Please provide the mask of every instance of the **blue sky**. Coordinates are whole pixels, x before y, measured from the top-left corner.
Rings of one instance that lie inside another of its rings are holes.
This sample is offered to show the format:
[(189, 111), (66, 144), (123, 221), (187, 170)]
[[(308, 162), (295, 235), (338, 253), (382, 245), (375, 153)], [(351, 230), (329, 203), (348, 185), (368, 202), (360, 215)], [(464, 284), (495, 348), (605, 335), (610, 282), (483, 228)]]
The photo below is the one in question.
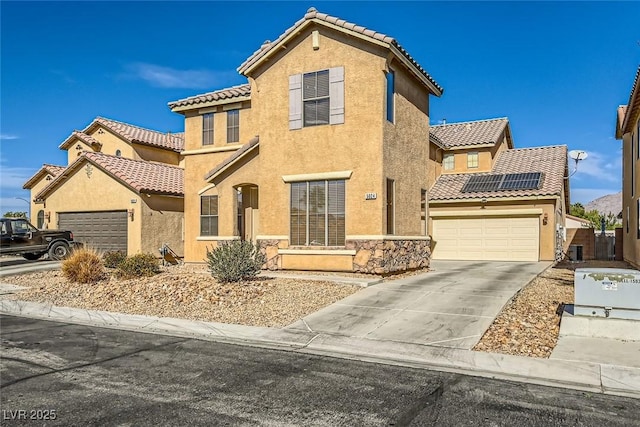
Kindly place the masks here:
[(43, 2), (0, 2), (1, 28), (0, 146), (1, 212), (27, 209), (27, 204), (15, 197), (30, 198), (21, 186), (43, 163), (66, 164), (66, 154), (56, 147), (75, 129), (82, 129), (98, 115), (157, 130), (177, 132), (183, 130), (182, 116), (169, 112), (168, 101), (245, 82), (235, 69), (267, 39), (274, 40), (314, 5), (318, 10), (395, 37), (422, 66), (446, 89), (443, 97), (431, 99), (431, 123), (445, 119), (450, 122), (509, 116), (516, 147), (567, 144), (569, 148), (586, 150), (590, 155), (571, 179), (572, 202), (584, 202), (621, 189), (621, 143), (613, 138), (616, 106), (627, 103), (635, 73), (640, 62), (640, 2), (466, 2)]

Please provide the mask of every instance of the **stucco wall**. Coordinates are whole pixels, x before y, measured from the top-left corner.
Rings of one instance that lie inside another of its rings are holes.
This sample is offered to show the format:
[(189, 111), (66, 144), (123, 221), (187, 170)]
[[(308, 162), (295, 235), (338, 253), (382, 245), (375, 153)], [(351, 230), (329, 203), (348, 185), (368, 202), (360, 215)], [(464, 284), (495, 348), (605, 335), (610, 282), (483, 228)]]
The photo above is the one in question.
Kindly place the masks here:
[(183, 257), (184, 251), (183, 231), (184, 213), (184, 198), (153, 195), (150, 197), (143, 195), (138, 198), (142, 202), (140, 205), (142, 209), (141, 228), (141, 252), (150, 253), (159, 256), (158, 250), (165, 242), (169, 245), (171, 249), (179, 255)]
[(35, 196), (47, 186), (51, 181), (47, 181), (46, 178), (48, 174), (42, 176), (40, 180), (36, 182), (30, 190), (30, 216), (29, 221), (35, 226), (37, 226), (37, 218), (39, 210), (44, 210), (44, 204), (41, 202), (36, 203), (34, 200)]
[(177, 152), (144, 145), (138, 144), (133, 144), (132, 146), (135, 152), (134, 159), (163, 163), (178, 166), (180, 163), (180, 154)]
[(563, 252), (568, 253), (571, 245), (578, 245), (583, 247), (583, 260), (591, 260), (595, 259), (595, 236), (593, 228), (568, 228), (566, 231), (567, 239), (564, 245)]
[[(132, 208), (139, 212), (139, 195), (118, 182), (95, 166), (91, 165), (89, 170), (85, 165), (67, 178), (64, 183), (48, 196), (45, 202), (45, 211), (51, 212), (49, 228), (58, 228), (58, 212), (77, 212), (123, 210)], [(141, 248), (141, 229), (142, 215), (136, 213), (133, 220), (128, 223), (128, 253), (138, 253)], [(138, 200), (137, 204), (130, 204), (133, 199)]]
[[(624, 260), (629, 262), (635, 266), (640, 268), (640, 240), (637, 236), (637, 232), (639, 225), (637, 211), (638, 199), (640, 199), (640, 177), (638, 176), (640, 172), (637, 149), (638, 145), (636, 142), (638, 138), (637, 124), (631, 128), (635, 131), (623, 135), (623, 226), (623, 254)], [(635, 182), (634, 191), (632, 191), (632, 175)], [(632, 174), (632, 167), (636, 172)], [(635, 148), (632, 150), (632, 144)]]
[[(99, 151), (105, 154), (115, 155), (116, 151), (120, 149), (122, 157), (131, 158), (137, 158), (134, 150), (132, 146), (110, 131), (102, 126), (98, 126), (94, 131), (88, 134), (99, 141), (102, 145), (99, 149), (96, 147), (92, 147), (78, 140), (69, 147), (68, 152), (68, 164), (73, 163), (77, 158), (80, 151), (87, 151), (91, 152), (95, 151)], [(79, 144), (82, 148), (82, 150), (77, 150), (76, 148)]]
[[(245, 144), (258, 133), (251, 101), (246, 101), (242, 102), (232, 102), (228, 104), (203, 108), (190, 112), (186, 115), (185, 126), (185, 149), (186, 151), (230, 146), (234, 144)], [(231, 109), (239, 109), (239, 141), (236, 143), (227, 143), (227, 111)], [(209, 145), (203, 145), (203, 113), (213, 113), (214, 121), (213, 144)]]
[[(429, 208), (430, 215), (437, 212), (454, 211), (468, 211), (481, 216), (484, 212), (510, 209), (525, 209), (538, 208), (542, 209), (542, 214), (539, 215), (540, 235), (539, 256), (540, 260), (547, 260), (551, 261), (555, 259), (556, 231), (556, 199), (551, 199), (547, 200), (527, 200), (496, 202), (487, 202), (483, 209), (480, 203), (430, 203)], [(429, 219), (429, 233), (433, 234), (433, 218)], [(545, 213), (547, 218), (545, 225), (544, 219)]]
[[(429, 159), (429, 92), (397, 62), (392, 62), (389, 67), (395, 72), (395, 123), (384, 119), (383, 168), (383, 187), (387, 178), (395, 180), (395, 225), (393, 235), (413, 236), (423, 234), (421, 218), (421, 189), (429, 190), (428, 173), (431, 166)], [(383, 215), (384, 221), (384, 235), (388, 230), (386, 208)], [(387, 203), (386, 188), (382, 194)]]
[[(504, 133), (498, 140), (496, 144), (490, 147), (483, 147), (463, 149), (449, 150), (445, 153), (447, 154), (454, 153), (454, 168), (449, 170), (442, 170), (443, 173), (466, 173), (487, 172), (491, 171), (500, 152), (508, 149)], [(478, 168), (467, 168), (467, 155), (472, 152), (478, 152)]]

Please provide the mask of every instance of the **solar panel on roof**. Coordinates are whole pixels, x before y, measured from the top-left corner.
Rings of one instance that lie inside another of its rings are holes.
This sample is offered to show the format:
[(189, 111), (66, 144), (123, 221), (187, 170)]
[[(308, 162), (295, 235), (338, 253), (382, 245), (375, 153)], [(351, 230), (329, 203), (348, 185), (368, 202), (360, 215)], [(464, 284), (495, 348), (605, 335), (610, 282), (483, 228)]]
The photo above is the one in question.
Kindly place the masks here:
[(503, 174), (494, 174), (490, 175), (478, 175), (469, 177), (469, 178), (463, 187), (461, 192), (465, 193), (470, 192), (474, 192), (497, 191), (499, 188), (501, 183), (504, 176)]
[(542, 176), (542, 172), (533, 172), (531, 173), (522, 173), (506, 174), (503, 181), (499, 187), (499, 190), (526, 190), (535, 189), (539, 188)]

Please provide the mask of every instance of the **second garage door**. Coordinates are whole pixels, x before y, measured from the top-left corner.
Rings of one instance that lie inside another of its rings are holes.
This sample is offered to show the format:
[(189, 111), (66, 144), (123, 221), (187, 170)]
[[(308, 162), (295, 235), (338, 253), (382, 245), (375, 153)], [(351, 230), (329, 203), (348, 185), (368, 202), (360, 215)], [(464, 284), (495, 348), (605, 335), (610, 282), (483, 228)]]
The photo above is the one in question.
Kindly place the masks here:
[(433, 237), (435, 244), (433, 255), (433, 259), (449, 260), (484, 260), (507, 261), (539, 261), (539, 217), (520, 217), (516, 218), (494, 217), (476, 217), (474, 218), (433, 218)]
[(74, 240), (81, 242), (90, 247), (100, 251), (118, 251), (127, 252), (127, 233), (128, 217), (126, 211), (101, 211), (97, 212), (84, 212), (62, 213), (58, 213), (58, 229), (69, 230), (74, 233)]

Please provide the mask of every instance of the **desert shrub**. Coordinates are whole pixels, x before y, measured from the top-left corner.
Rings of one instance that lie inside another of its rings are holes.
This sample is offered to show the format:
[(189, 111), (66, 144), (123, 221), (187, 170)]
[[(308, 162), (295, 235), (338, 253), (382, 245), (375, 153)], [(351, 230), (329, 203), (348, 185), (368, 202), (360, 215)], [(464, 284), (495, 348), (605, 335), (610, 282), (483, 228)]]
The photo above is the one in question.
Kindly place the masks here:
[(265, 262), (265, 255), (261, 253), (258, 247), (249, 241), (234, 240), (234, 241), (224, 243), (217, 247), (211, 250), (207, 250), (207, 263), (212, 276), (220, 282), (238, 282), (242, 280), (248, 279), (256, 276)]
[(103, 262), (105, 267), (112, 268), (116, 268), (127, 258), (125, 253), (121, 251), (106, 251), (103, 256)]
[(80, 283), (95, 283), (104, 277), (104, 265), (99, 254), (94, 249), (83, 247), (72, 252), (66, 260), (62, 261), (62, 272), (64, 277), (73, 282)]
[(159, 263), (154, 255), (147, 253), (140, 253), (127, 257), (117, 266), (116, 275), (122, 278), (129, 278), (151, 276), (160, 272)]

